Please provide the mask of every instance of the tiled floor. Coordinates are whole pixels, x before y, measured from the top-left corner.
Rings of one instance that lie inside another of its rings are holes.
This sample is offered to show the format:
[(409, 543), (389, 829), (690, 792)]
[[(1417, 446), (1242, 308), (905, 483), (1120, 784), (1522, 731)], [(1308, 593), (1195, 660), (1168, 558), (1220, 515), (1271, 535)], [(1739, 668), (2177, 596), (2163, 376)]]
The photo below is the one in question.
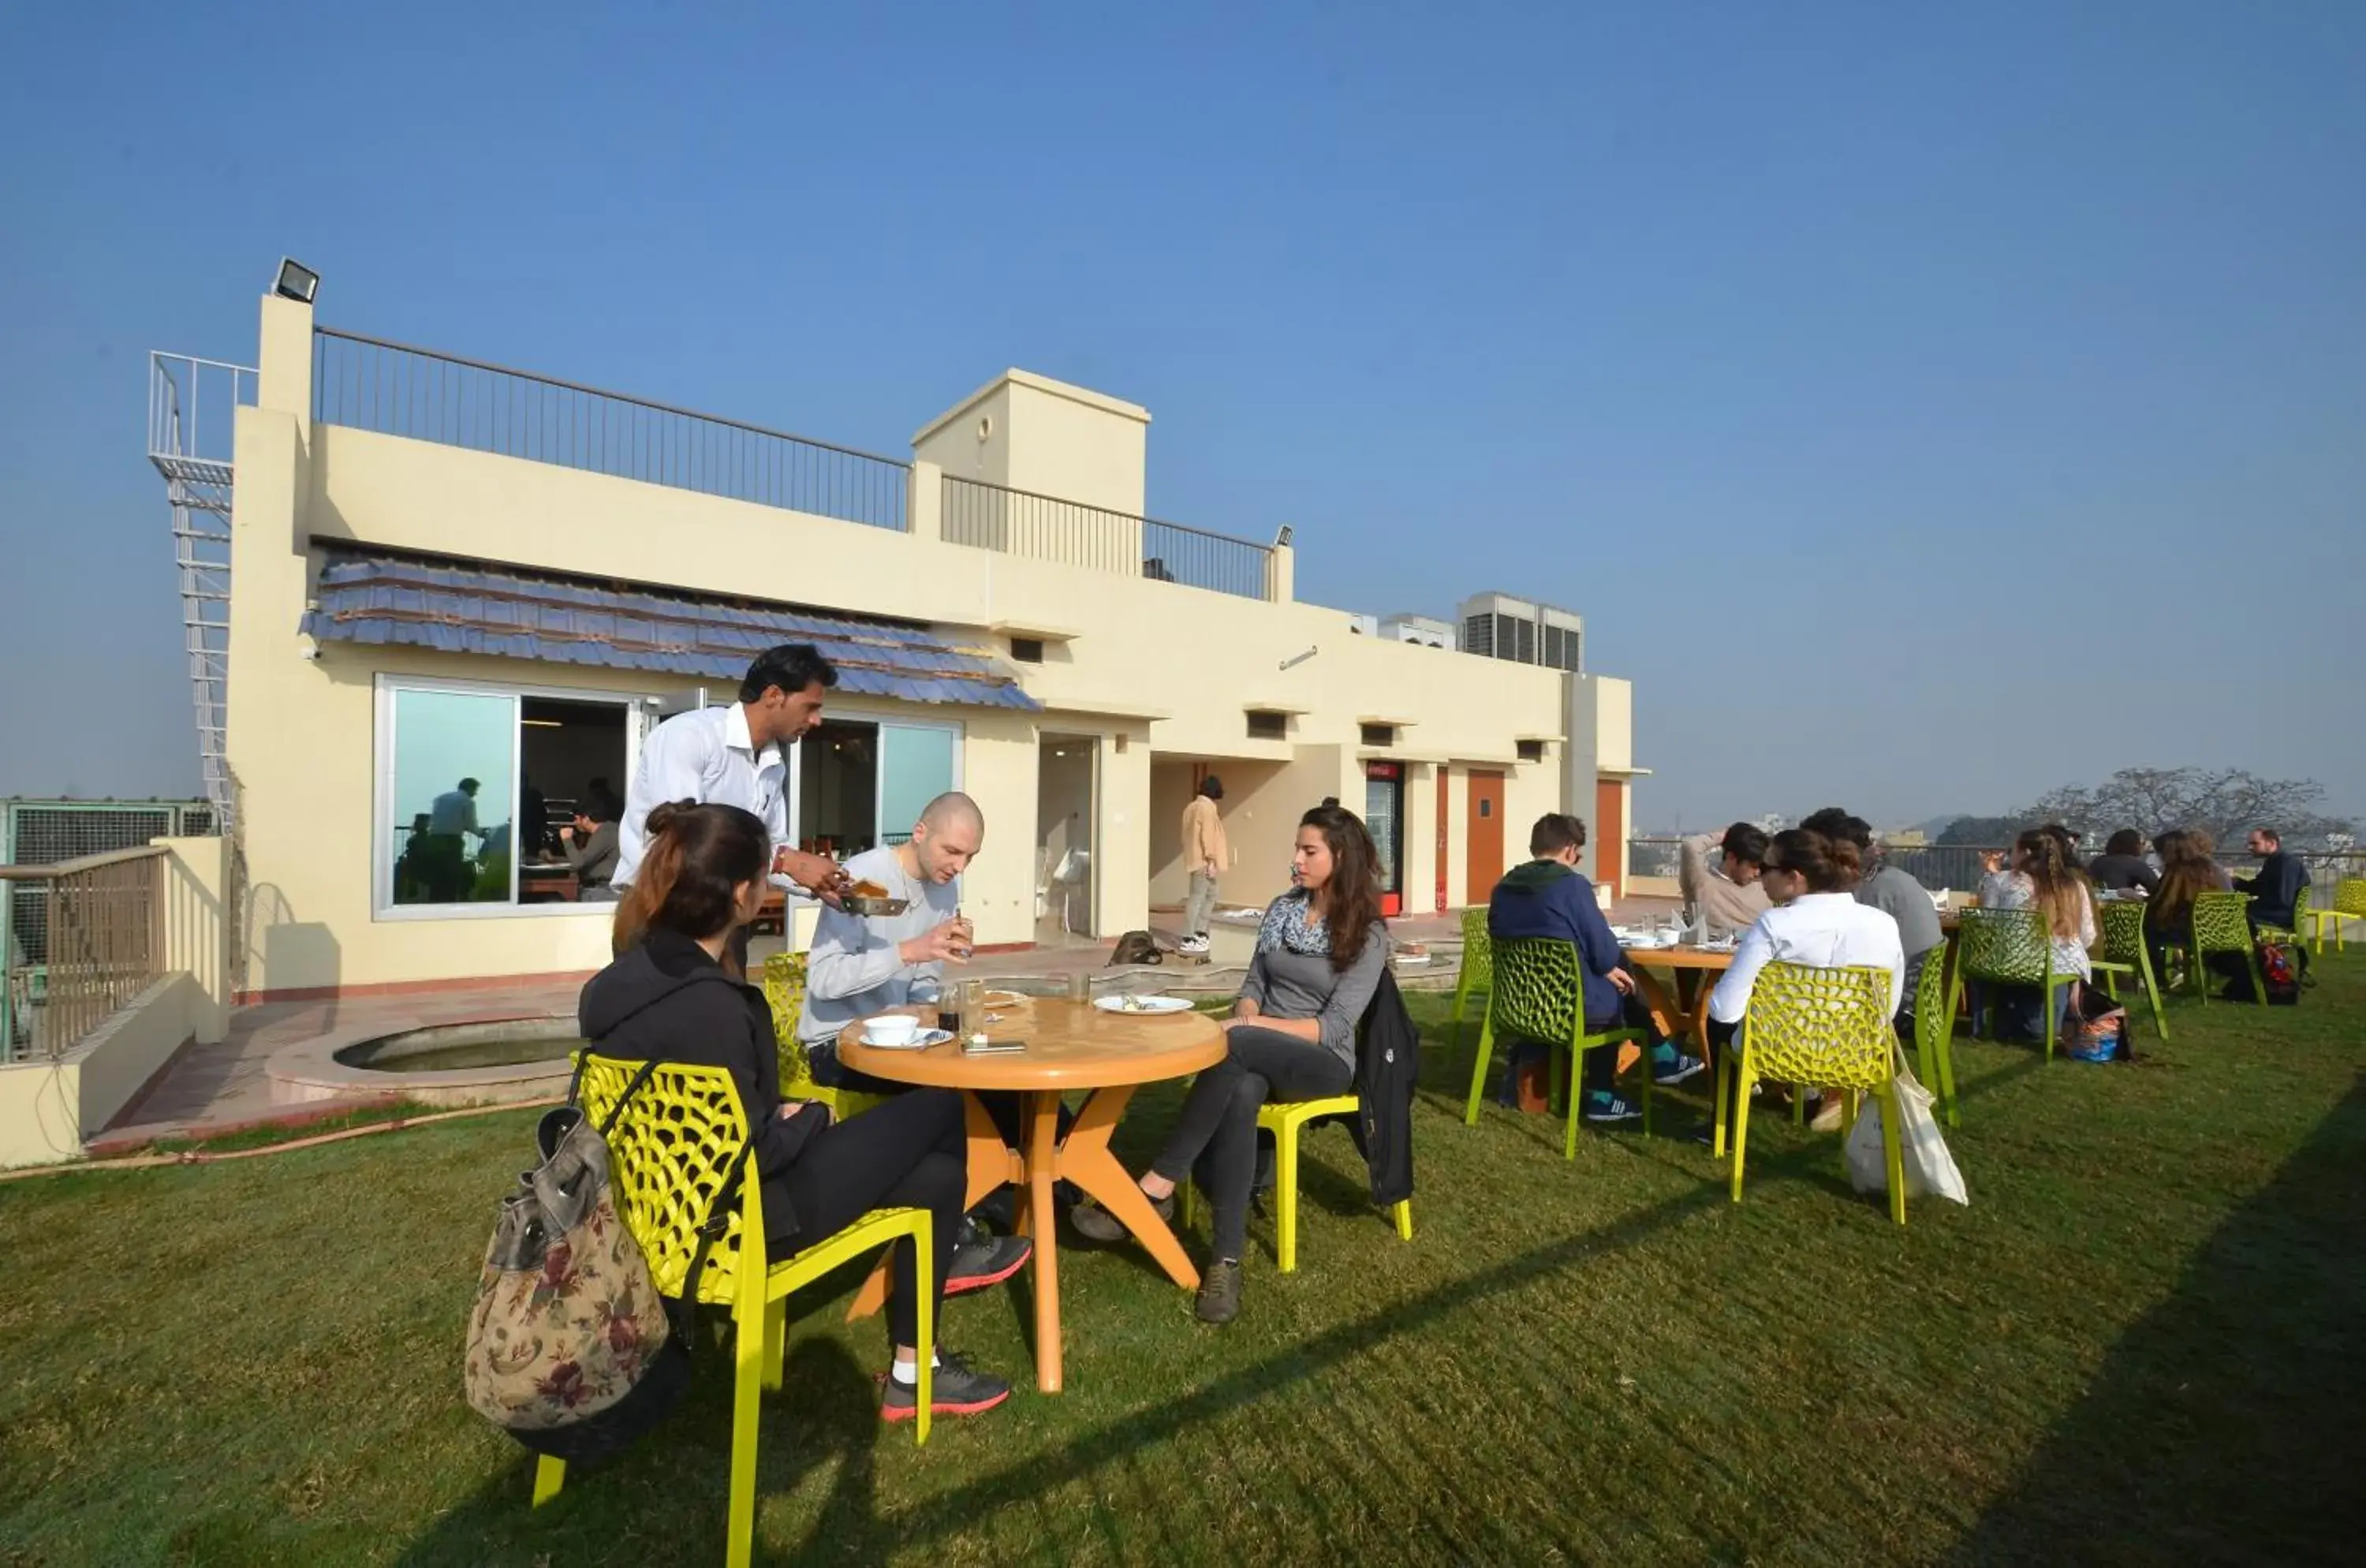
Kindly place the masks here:
[[(424, 1027), (511, 1018), (569, 1016), (574, 1011), (581, 977), (563, 976), (526, 984), (508, 983), (397, 996), (257, 1004), (235, 1011), (225, 1041), (186, 1049), (158, 1083), (104, 1135), (108, 1145), (268, 1119), (291, 1108), (275, 1104), (265, 1068), (270, 1056), (286, 1044), (325, 1036), (357, 1041)], [(977, 961), (981, 976), (1053, 977), (1105, 965), (1110, 942), (1070, 938), (1076, 945), (987, 955)], [(1402, 917), (1391, 923), (1391, 933), (1401, 942), (1452, 942), (1459, 938), (1459, 916), (1433, 914)], [(1667, 900), (1622, 901), (1614, 915), (1649, 917), (1669, 908)], [(760, 960), (779, 944), (759, 938), (751, 955)], [(315, 1103), (300, 1109), (315, 1115), (323, 1108)]]

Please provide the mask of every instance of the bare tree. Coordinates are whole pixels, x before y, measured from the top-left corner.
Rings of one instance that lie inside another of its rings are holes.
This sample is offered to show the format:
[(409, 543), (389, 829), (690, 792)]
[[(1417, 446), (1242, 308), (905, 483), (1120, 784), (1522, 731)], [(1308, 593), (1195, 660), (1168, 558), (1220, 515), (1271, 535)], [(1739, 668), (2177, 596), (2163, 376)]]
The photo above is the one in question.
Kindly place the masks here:
[(2354, 823), (2319, 811), (2326, 792), (2313, 781), (2264, 779), (2246, 770), (2124, 769), (2095, 787), (2066, 786), (2053, 790), (2018, 815), (2025, 821), (2062, 823), (2085, 836), (2090, 851), (2118, 828), (2134, 828), (2149, 837), (2175, 828), (2200, 829), (2210, 833), (2222, 848), (2236, 845), (2252, 828), (2271, 827), (2294, 849), (2324, 849), (2330, 835), (2355, 833)]

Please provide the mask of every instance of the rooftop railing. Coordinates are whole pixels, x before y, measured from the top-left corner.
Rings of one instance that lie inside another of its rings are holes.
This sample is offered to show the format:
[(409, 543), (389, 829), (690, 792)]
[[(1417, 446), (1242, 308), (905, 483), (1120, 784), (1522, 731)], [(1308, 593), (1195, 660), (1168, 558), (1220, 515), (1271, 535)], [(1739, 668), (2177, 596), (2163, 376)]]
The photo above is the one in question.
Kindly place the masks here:
[(163, 846), (142, 846), (48, 865), (0, 867), (0, 881), (34, 884), (43, 890), (43, 961), (38, 965), (12, 953), (6, 965), (6, 995), (0, 998), (0, 1060), (61, 1059), (160, 976), (165, 949), (159, 874), (169, 852)]
[(314, 333), (313, 417), (320, 422), (559, 466), (898, 531), (907, 526), (907, 463), (740, 422), (424, 349), (321, 327)]
[(941, 531), (945, 541), (1257, 599), (1272, 598), (1271, 547), (1236, 537), (948, 474), (943, 477)]

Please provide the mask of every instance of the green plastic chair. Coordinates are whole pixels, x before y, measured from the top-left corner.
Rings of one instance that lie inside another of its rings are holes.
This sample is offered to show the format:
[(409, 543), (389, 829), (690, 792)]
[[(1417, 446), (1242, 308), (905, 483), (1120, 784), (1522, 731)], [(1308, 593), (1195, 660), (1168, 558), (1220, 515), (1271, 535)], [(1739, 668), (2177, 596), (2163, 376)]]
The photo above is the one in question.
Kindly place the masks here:
[(2207, 891), (2196, 896), (2192, 908), (2189, 969), (2198, 998), (2206, 1006), (2209, 986), (2207, 956), (2221, 953), (2241, 954), (2250, 971), (2255, 997), (2265, 998), (2264, 979), (2259, 965), (2254, 934), (2247, 912), (2252, 896), (2236, 892)]
[(2271, 942), (2290, 946), (2299, 945), (2301, 939), (2299, 932), (2311, 919), (2312, 888), (2304, 883), (2295, 896), (2292, 923), (2289, 928), (2262, 923), (2254, 928), (2256, 941)]
[(2119, 998), (2117, 976), (2124, 974), (2141, 980), (2161, 1040), (2169, 1038), (2158, 986), (2151, 964), (2146, 934), (2144, 904), (2135, 901), (2115, 900), (2098, 904), (2102, 919), (2102, 957), (2091, 959), (2091, 967), (2115, 1002)]
[(1475, 993), (1492, 994), (1493, 975), (1493, 944), (1488, 924), (1488, 909), (1482, 907), (1465, 909), (1461, 917), (1462, 950), (1453, 1007), (1451, 1051), (1459, 1055), (1468, 999)]
[[(1917, 986), (1913, 1013), (1916, 1040), (1916, 1075), (1940, 1097), (1949, 1127), (1960, 1126), (1952, 1059), (1953, 1009), (1949, 1004), (1946, 951), (1944, 946), (1926, 953)], [(1937, 1077), (1932, 1077), (1935, 1061)]]
[[(1944, 1014), (1952, 1020), (1966, 982), (2040, 987), (2043, 997), (2045, 1058), (2049, 1064), (2055, 1052), (2058, 1024), (2056, 991), (2078, 981), (2078, 975), (2055, 971), (2053, 946), (2043, 913), (2035, 908), (1974, 908), (1964, 910), (1960, 919), (1957, 959)], [(1979, 1037), (1980, 1019), (1974, 1018), (1974, 1038)]]
[(2314, 925), (2315, 952), (2322, 956), (2327, 926), (2333, 931), (2337, 951), (2346, 951), (2346, 923), (2354, 920), (2366, 924), (2366, 878), (2344, 878), (2338, 884), (2333, 907), (2327, 909), (2311, 909), (2306, 917)]
[[(1766, 964), (1756, 977), (1734, 1049), (1720, 1055), (1713, 1147), (1722, 1152), (1726, 1106), (1733, 1104), (1731, 1200), (1741, 1201), (1752, 1085), (1762, 1079), (1847, 1089), (1852, 1126), (1861, 1095), (1870, 1093), (1880, 1103), (1889, 1208), (1895, 1224), (1906, 1224), (1899, 1106), (1896, 1090), (1898, 1043), (1890, 1011), (1890, 974), (1885, 967), (1821, 968), (1778, 961)], [(1727, 1083), (1738, 1075), (1739, 1081), (1729, 1097)]]
[[(1476, 1126), (1496, 1032), (1553, 1046), (1554, 1095), (1565, 1105), (1568, 1122), (1564, 1156), (1573, 1160), (1583, 1095), (1575, 1091), (1578, 1060), (1583, 1051), (1648, 1041), (1644, 1031), (1625, 1027), (1587, 1034), (1583, 1002), (1583, 962), (1575, 942), (1546, 938), (1504, 938), (1493, 942), (1493, 975), (1474, 1064), (1465, 1124)], [(1648, 1049), (1640, 1055), (1644, 1135), (1651, 1135), (1652, 1118), (1652, 1070)]]

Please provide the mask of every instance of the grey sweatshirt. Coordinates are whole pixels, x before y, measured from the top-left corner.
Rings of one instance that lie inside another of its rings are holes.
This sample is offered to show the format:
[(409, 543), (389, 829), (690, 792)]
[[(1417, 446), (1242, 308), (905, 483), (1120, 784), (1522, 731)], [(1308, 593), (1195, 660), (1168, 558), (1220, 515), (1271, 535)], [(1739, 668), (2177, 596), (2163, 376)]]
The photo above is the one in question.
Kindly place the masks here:
[(824, 907), (809, 954), (806, 994), (797, 1030), (799, 1039), (810, 1044), (834, 1040), (847, 1023), (897, 1007), (937, 1000), (941, 991), (941, 964), (905, 965), (899, 953), (901, 942), (923, 935), (953, 916), (958, 907), (958, 885), (940, 885), (907, 876), (894, 847), (882, 847), (853, 857), (844, 867), (853, 882), (870, 881), (911, 902), (902, 916), (868, 919)]

